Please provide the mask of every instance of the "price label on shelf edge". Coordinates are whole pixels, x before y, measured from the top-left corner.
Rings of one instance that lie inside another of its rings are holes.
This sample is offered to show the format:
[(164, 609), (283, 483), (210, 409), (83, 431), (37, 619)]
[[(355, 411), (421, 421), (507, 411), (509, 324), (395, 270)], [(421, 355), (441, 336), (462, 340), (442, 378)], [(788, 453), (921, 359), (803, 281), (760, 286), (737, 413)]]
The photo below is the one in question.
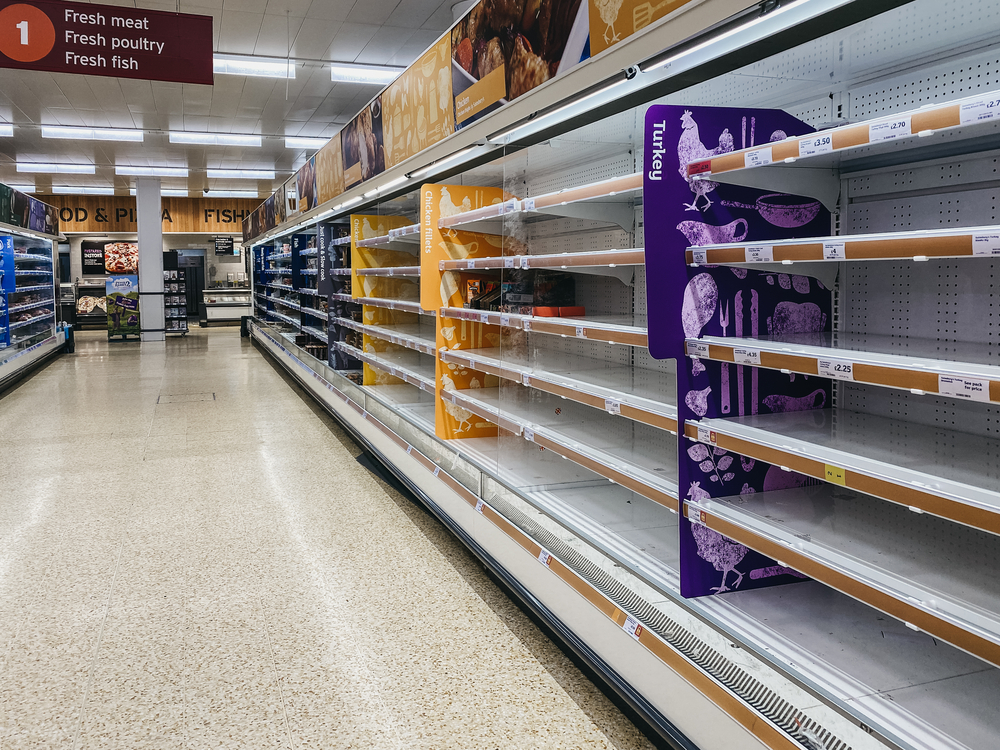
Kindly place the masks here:
[(745, 167), (750, 168), (764, 166), (768, 165), (772, 163), (772, 148), (769, 146), (744, 153)]
[(639, 621), (630, 615), (628, 615), (622, 627), (628, 634), (636, 640), (638, 641), (643, 631), (643, 627), (639, 622)]
[(825, 481), (842, 486), (846, 486), (846, 472), (844, 468), (833, 465), (825, 464)]
[(689, 163), (687, 169), (688, 175), (711, 174), (711, 159)]
[(500, 326), (510, 326), (510, 314), (500, 314)]
[(527, 428), (523, 428), (523, 433), (524, 439), (530, 442), (534, 442), (534, 433), (532, 429)]
[(694, 357), (709, 357), (709, 345), (707, 342), (687, 340), (686, 343), (686, 351), (689, 356)]
[(520, 266), (523, 271), (529, 269), (529, 258), (526, 256), (520, 256)]
[(768, 245), (750, 245), (745, 248), (745, 262), (752, 263), (773, 262), (773, 247)]
[(582, 326), (575, 326), (575, 336), (578, 338), (586, 338), (586, 328)]
[(823, 377), (834, 379), (849, 381), (854, 381), (853, 362), (847, 360), (831, 358), (817, 359), (818, 374)]
[(605, 399), (605, 410), (610, 414), (615, 415), (619, 415), (621, 412), (621, 402), (614, 399)]
[(692, 263), (700, 265), (707, 265), (707, 250), (700, 248), (692, 248)]
[(539, 552), (538, 558), (537, 558), (540, 563), (548, 567), (551, 559), (550, 553), (543, 548)]
[(1000, 233), (977, 233), (973, 235), (973, 256), (995, 256), (1000, 255)]
[(530, 386), (530, 377), (529, 373), (522, 373), (522, 384), (525, 386)]
[(475, 509), (477, 513), (483, 514), (484, 502), (480, 499), (478, 499), (476, 503)]
[(483, 323), (488, 323), (489, 321), (489, 313), (481, 313), (480, 316), (480, 322)]
[(911, 118), (907, 115), (893, 120), (871, 123), (869, 127), (869, 143), (874, 143), (896, 139), (911, 136)]
[(831, 134), (819, 134), (799, 139), (799, 156), (804, 157), (817, 155), (823, 153), (831, 152), (833, 150)]
[(475, 268), (475, 260), (473, 259), (468, 259), (467, 262), (467, 269), (471, 269)]
[(759, 366), (761, 363), (761, 356), (759, 350), (747, 348), (733, 348), (734, 363), (741, 365), (748, 365)]
[(526, 319), (522, 321), (522, 329), (525, 331), (531, 331), (531, 321), (530, 319)]
[(715, 444), (717, 440), (716, 433), (710, 430), (710, 428), (701, 424), (697, 424), (697, 440), (702, 443), (709, 444)]
[(1000, 110), (1000, 99), (989, 97), (963, 103), (960, 107), (960, 125), (966, 125), (978, 122), (987, 121), (995, 118)]
[(843, 241), (835, 241), (833, 242), (827, 242), (823, 243), (823, 260), (846, 260), (846, 243)]
[(535, 198), (526, 198), (522, 203), (522, 211), (535, 211)]
[(967, 400), (990, 403), (989, 385), (990, 380), (965, 378), (954, 376), (938, 375), (938, 390), (939, 394)]
[(513, 257), (505, 257), (504, 260), (504, 268), (514, 268), (515, 258)]

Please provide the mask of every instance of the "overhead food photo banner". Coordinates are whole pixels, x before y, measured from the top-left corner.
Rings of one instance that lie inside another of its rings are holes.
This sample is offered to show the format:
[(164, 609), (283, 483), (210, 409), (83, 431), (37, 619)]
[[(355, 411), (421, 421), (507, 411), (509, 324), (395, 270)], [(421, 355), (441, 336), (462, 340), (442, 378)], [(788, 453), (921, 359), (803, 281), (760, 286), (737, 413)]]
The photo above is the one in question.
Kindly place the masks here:
[(383, 145), (382, 94), (380, 95), (349, 123), (341, 130), (341, 142), (343, 156), (345, 189), (384, 172), (386, 167)]
[(529, 4), (482, 2), (476, 4), (451, 30), (452, 77), (456, 124), (460, 128), (501, 107), (508, 102), (570, 69), (590, 56), (589, 40), (588, 3), (580, 0), (542, 0)]
[(595, 55), (637, 33), (677, 10), (693, 2), (694, 0), (611, 0), (589, 0), (591, 6), (589, 22), (591, 55)]
[(49, 234), (58, 234), (60, 230), (58, 211), (55, 207), (8, 186), (0, 184), (0, 222)]
[(424, 149), (452, 134), (455, 130), (450, 55), (450, 38), (445, 35), (391, 84), (382, 95), (382, 128), (386, 167), (391, 168)]
[(37, 0), (18, 2), (0, 0), (0, 67), (213, 85), (213, 18), (209, 16), (176, 13), (116, 6)]
[(341, 146), (341, 136), (339, 132), (315, 155), (316, 165), (316, 181), (318, 196), (318, 202), (322, 204), (335, 198), (344, 192), (344, 170)]

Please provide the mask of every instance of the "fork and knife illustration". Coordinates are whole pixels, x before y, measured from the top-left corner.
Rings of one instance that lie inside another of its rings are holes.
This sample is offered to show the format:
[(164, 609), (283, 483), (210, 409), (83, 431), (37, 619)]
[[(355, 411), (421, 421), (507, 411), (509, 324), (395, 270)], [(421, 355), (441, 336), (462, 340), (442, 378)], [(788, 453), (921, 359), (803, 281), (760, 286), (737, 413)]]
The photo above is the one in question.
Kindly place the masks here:
[[(725, 415), (732, 412), (730, 385), (730, 363), (723, 363), (721, 369), (721, 412)], [(735, 325), (734, 334), (736, 338), (744, 338), (744, 291), (737, 291), (734, 299)], [(736, 365), (738, 414), (743, 417), (746, 412), (744, 365)], [(759, 298), (757, 290), (751, 290), (750, 314), (751, 336), (757, 338), (759, 331)], [(757, 367), (751, 367), (751, 393), (750, 414), (758, 414), (759, 387), (758, 383), (759, 373)], [(729, 303), (720, 307), (719, 322), (724, 338), (730, 323)]]

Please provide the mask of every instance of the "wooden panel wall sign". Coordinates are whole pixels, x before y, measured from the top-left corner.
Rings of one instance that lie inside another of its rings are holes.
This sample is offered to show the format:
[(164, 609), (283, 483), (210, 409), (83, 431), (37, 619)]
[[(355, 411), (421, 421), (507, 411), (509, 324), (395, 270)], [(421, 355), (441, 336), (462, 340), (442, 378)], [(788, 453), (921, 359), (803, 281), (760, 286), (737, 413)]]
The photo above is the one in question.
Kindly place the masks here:
[[(167, 233), (189, 233), (202, 232), (237, 233), (241, 231), (242, 222), (259, 204), (259, 199), (218, 199), (171, 197), (163, 197), (161, 201), (162, 211), (162, 232)], [(136, 198), (128, 196), (90, 196), (50, 195), (42, 197), (45, 201), (58, 209), (61, 230), (65, 233), (125, 232), (134, 234), (137, 230)]]

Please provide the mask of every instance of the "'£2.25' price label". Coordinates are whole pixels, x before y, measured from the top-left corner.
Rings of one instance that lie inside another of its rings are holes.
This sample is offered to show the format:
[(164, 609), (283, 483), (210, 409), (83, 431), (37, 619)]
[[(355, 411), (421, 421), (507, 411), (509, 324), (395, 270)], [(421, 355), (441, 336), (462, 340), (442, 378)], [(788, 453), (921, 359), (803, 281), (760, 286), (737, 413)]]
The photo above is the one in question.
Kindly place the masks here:
[(849, 381), (854, 381), (854, 365), (852, 361), (837, 359), (817, 359), (818, 372), (819, 376), (835, 379)]

